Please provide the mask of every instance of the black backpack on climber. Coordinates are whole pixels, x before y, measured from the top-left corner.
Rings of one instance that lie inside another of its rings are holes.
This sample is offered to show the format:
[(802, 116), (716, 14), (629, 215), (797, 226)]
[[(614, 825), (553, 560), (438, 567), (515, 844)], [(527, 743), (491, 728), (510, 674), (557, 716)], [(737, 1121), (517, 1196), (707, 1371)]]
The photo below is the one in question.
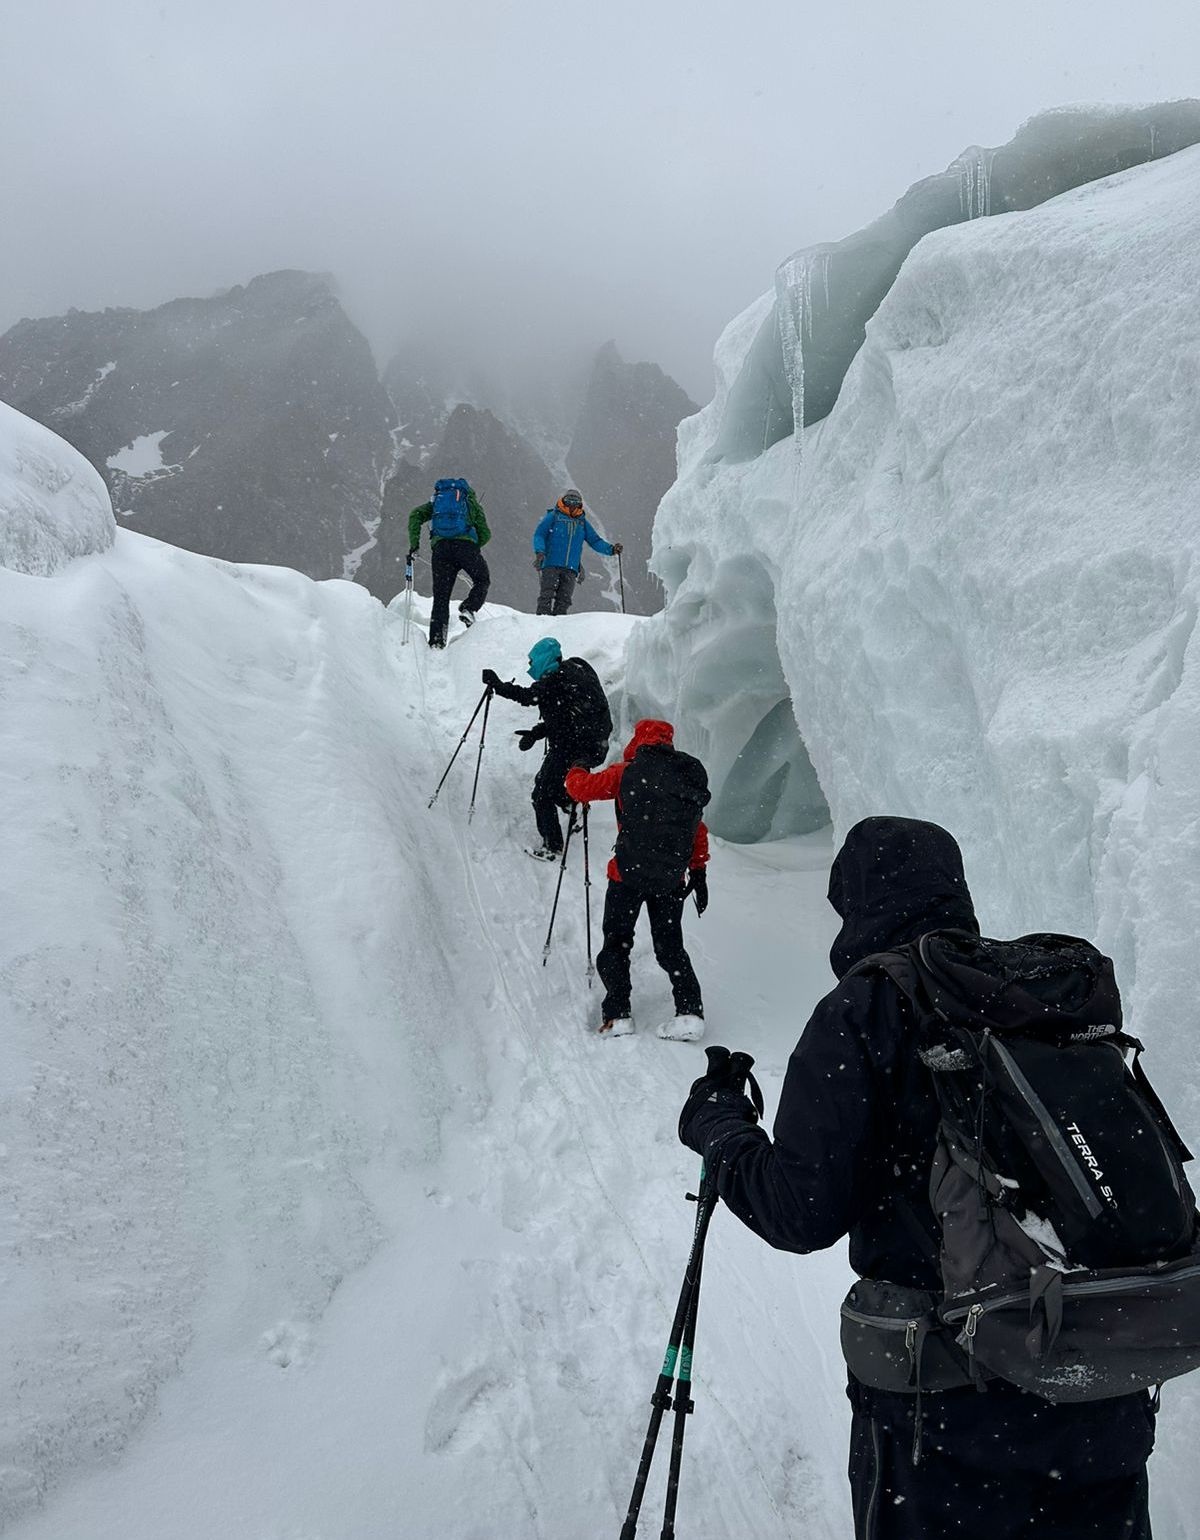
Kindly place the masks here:
[(671, 893), (682, 887), (687, 875), (691, 853), (704, 808), (710, 799), (706, 771), (699, 760), (666, 744), (652, 743), (641, 745), (622, 773), (618, 802), (619, 830), (615, 846), (615, 858), (622, 881), (642, 893), (653, 896)]
[[(1200, 1251), (1195, 1200), (1182, 1169), (1191, 1158), (1139, 1063), (1143, 1045), (1122, 1030), (1121, 1004), (1111, 962), (1082, 939), (1044, 934), (1003, 942), (949, 929), (862, 961), (853, 972), (883, 971), (898, 986), (912, 1013), (917, 1051), (933, 1080), (941, 1118), (929, 1188), (944, 1290), (938, 1295), (868, 1279), (854, 1285), (842, 1308), (842, 1343), (851, 1371), (866, 1384), (893, 1390), (940, 1390), (999, 1377), (1053, 1402), (1104, 1399), (1150, 1387), (1200, 1366)], [(929, 1227), (914, 1210), (905, 1219)]]

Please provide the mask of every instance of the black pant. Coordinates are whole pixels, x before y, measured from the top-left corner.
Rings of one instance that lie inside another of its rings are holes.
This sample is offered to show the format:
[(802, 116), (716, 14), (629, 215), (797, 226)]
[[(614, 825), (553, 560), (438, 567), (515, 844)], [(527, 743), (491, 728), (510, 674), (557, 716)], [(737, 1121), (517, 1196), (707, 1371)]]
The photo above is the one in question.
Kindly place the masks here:
[(489, 569), (477, 544), (468, 538), (439, 539), (433, 546), (431, 559), (433, 599), (429, 635), (431, 642), (444, 641), (448, 624), (450, 595), (459, 572), (465, 572), (473, 584), (461, 608), (473, 613), (478, 611), (485, 601), (490, 583)]
[(630, 1016), (630, 961), (637, 921), (644, 902), (649, 918), (655, 958), (671, 980), (676, 1015), (704, 1015), (699, 983), (685, 948), (682, 933), (683, 893), (657, 896), (638, 893), (622, 882), (609, 880), (603, 916), (604, 943), (595, 965), (607, 992), (601, 1009), (605, 1020)]
[(551, 850), (560, 851), (564, 843), (558, 814), (559, 810), (569, 812), (572, 804), (564, 789), (565, 775), (572, 766), (581, 765), (591, 768), (603, 762), (607, 754), (607, 739), (587, 744), (549, 745), (533, 785), (531, 799), (538, 831), (544, 846)]
[(899, 1414), (886, 1408), (877, 1416), (856, 1408), (853, 1416), (849, 1468), (857, 1540), (1070, 1540), (1151, 1540), (1146, 1462), (1153, 1445), (1153, 1418), (1143, 1397), (1124, 1397), (1114, 1401), (1053, 1405), (994, 1382), (984, 1395), (971, 1389), (924, 1397), (922, 1461), (914, 1466), (912, 1458), (912, 1396)]
[(578, 574), (578, 570), (565, 567), (543, 567), (541, 571), (540, 589), (536, 609), (537, 615), (565, 615), (571, 607)]

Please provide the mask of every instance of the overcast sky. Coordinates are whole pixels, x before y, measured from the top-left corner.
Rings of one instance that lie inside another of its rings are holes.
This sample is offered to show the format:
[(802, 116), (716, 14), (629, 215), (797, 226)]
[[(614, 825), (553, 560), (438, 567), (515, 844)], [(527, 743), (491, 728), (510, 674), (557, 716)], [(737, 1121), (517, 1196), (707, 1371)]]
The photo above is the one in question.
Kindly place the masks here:
[(795, 247), (848, 234), (971, 143), (1000, 144), (1037, 109), (1067, 102), (1147, 101), (1200, 94), (1200, 5), (1194, 0), (1009, 0), (992, 5), (883, 0), (424, 0), (2, 0), (5, 76), (0, 102), (3, 238), (0, 242), (0, 331), (19, 318), (209, 293), (279, 266), (331, 271), (382, 362), (408, 330), (480, 334), (485, 351), (539, 349), (549, 337), (588, 347), (613, 336), (626, 356), (658, 360), (702, 400), (709, 392), (711, 346), (725, 323), (771, 283), (774, 268)]

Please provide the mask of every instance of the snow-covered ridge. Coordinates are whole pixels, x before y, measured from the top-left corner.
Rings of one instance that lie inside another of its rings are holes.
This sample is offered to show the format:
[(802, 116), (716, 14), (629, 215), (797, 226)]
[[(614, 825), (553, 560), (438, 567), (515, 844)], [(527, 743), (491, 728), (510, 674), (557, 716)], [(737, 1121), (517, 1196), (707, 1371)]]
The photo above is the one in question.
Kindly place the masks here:
[(49, 576), (75, 557), (107, 549), (113, 542), (116, 527), (106, 486), (97, 471), (53, 433), (0, 402), (0, 566), (27, 575)]

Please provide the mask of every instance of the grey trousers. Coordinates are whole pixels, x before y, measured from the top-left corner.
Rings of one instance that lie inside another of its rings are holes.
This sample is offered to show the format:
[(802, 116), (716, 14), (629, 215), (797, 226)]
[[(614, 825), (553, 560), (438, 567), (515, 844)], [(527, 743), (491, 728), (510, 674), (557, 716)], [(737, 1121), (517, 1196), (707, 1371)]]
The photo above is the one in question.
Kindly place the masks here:
[(541, 569), (540, 587), (536, 610), (537, 615), (565, 615), (571, 607), (578, 574), (576, 569), (546, 566)]

